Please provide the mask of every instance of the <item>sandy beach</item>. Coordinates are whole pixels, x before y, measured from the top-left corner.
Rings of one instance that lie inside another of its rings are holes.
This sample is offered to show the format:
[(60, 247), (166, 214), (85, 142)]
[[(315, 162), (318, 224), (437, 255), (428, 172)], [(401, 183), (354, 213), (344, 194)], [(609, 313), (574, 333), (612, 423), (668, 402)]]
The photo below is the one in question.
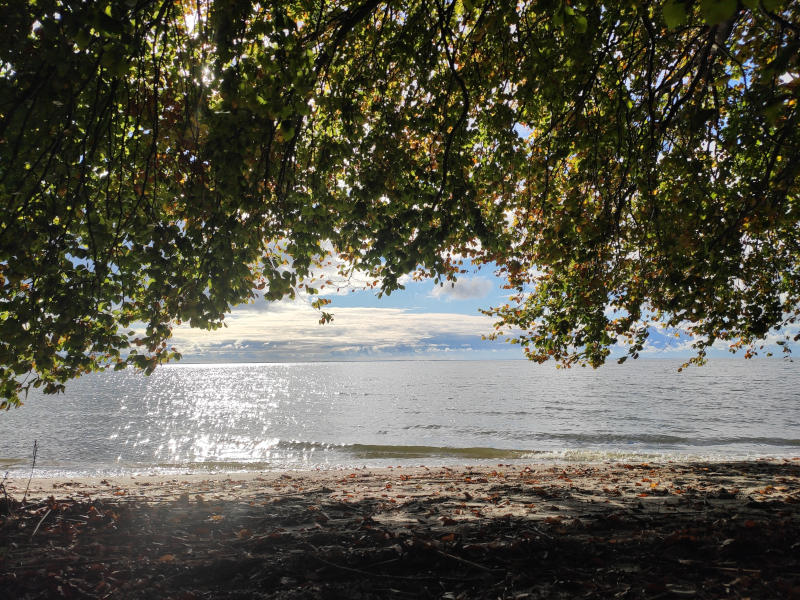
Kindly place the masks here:
[(339, 598), (537, 598), (541, 597), (626, 598), (800, 598), (800, 459), (726, 463), (539, 465), (503, 464), (475, 467), (433, 467), (143, 476), (96, 479), (6, 479), (0, 498), (0, 597), (135, 598)]

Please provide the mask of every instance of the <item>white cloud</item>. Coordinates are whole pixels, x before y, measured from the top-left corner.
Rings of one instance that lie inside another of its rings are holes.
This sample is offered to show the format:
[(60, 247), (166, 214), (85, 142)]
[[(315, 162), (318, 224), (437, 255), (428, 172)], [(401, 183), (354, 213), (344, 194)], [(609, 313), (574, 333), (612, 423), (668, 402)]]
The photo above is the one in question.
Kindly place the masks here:
[(446, 283), (444, 286), (438, 286), (434, 288), (431, 294), (434, 298), (449, 300), (460, 300), (479, 299), (484, 297), (493, 289), (493, 283), (489, 279), (482, 277), (475, 277), (473, 278), (460, 278), (453, 284)]
[(402, 286), (406, 286), (413, 282), (414, 280), (413, 276), (410, 274), (403, 274), (405, 275), (401, 275), (398, 279), (398, 284)]
[(270, 303), (268, 311), (249, 305), (238, 307), (225, 319), (227, 326), (214, 331), (200, 330), (182, 326), (175, 329), (171, 345), (191, 360), (253, 360), (266, 361), (395, 356), (444, 351), (450, 347), (465, 352), (474, 347), (488, 349), (479, 337), (491, 331), (492, 319), (484, 316), (449, 313), (419, 313), (400, 308), (333, 307), (334, 322), (323, 326), (318, 323), (319, 313), (302, 300)]

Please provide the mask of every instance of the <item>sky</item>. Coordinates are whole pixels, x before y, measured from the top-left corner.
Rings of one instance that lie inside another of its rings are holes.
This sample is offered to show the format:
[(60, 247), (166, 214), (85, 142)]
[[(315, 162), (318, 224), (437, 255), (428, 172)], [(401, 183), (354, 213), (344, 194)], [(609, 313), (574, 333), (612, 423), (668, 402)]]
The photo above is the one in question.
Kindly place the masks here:
[(310, 305), (314, 298), (302, 294), (294, 299), (270, 303), (259, 297), (253, 303), (237, 307), (224, 319), (228, 326), (211, 332), (181, 327), (175, 329), (172, 345), (184, 355), (183, 362), (265, 362), (339, 360), (456, 359), (522, 358), (521, 348), (499, 341), (482, 340), (482, 336), (492, 332), (493, 319), (480, 313), (479, 309), (504, 304), (508, 293), (491, 269), (484, 268), (479, 271), (472, 269), (454, 285), (439, 286), (428, 280), (418, 282), (404, 277), (405, 288), (379, 298), (374, 289), (364, 290), (360, 286), (342, 285), (338, 293), (323, 296), (333, 301), (324, 309), (334, 315), (333, 322), (323, 325), (319, 324), (320, 312)]
[[(492, 331), (493, 319), (480, 313), (478, 309), (501, 305), (506, 302), (508, 292), (490, 267), (471, 268), (453, 285), (438, 286), (431, 280), (415, 281), (405, 277), (405, 288), (378, 299), (375, 290), (367, 290), (342, 282), (338, 292), (327, 296), (333, 302), (324, 309), (335, 316), (330, 324), (319, 325), (320, 313), (310, 305), (314, 297), (301, 294), (294, 299), (270, 303), (261, 298), (250, 304), (237, 306), (225, 320), (227, 326), (211, 332), (182, 326), (175, 329), (172, 345), (183, 354), (183, 362), (291, 362), (345, 360), (398, 360), (421, 359), (451, 360), (524, 359), (521, 348), (501, 340), (492, 341), (481, 338)], [(692, 356), (689, 338), (654, 329), (642, 356), (686, 358)], [(722, 348), (718, 355), (729, 356)], [(622, 348), (612, 354), (623, 355)]]

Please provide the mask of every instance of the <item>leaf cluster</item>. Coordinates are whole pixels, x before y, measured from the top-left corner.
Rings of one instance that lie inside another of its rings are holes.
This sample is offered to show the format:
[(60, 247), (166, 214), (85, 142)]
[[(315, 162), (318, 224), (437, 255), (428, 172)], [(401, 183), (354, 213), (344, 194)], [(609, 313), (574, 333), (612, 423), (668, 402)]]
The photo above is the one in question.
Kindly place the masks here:
[(754, 342), (798, 316), (798, 249), (798, 5), (796, 1), (638, 0), (602, 4), (579, 1), (414, 0), (399, 6), (387, 2), (115, 0), (88, 3), (30, 0), (3, 5), (0, 28), (0, 395), (6, 408), (31, 386), (59, 392), (66, 380), (93, 370), (131, 365), (147, 371), (178, 354), (167, 345), (175, 324), (217, 328), (233, 305), (252, 300), (259, 289), (269, 301), (292, 295), (328, 246), (344, 261), (343, 274), (357, 269), (379, 279), (382, 293), (398, 289), (400, 276), (415, 270), (440, 281), (457, 275), (454, 254), (497, 265), (515, 293), (510, 304), (486, 311), (498, 318), (497, 333), (511, 332), (533, 359), (602, 364), (614, 344), (628, 339), (634, 358), (643, 348), (653, 319), (694, 334), (699, 361), (710, 344), (727, 339), (734, 349)]

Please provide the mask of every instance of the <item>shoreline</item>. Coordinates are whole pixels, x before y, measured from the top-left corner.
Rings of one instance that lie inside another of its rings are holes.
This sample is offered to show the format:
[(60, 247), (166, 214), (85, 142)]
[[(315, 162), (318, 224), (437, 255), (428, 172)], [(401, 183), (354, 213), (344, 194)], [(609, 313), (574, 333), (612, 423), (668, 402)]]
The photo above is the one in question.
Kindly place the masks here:
[(335, 462), (303, 462), (287, 463), (267, 461), (220, 461), (150, 465), (144, 464), (83, 467), (46, 464), (38, 463), (31, 469), (31, 459), (0, 459), (0, 479), (27, 480), (33, 473), (32, 480), (74, 480), (83, 481), (108, 479), (121, 480), (146, 477), (161, 479), (170, 477), (201, 476), (214, 479), (228, 475), (267, 475), (277, 473), (322, 473), (349, 470), (370, 470), (456, 468), (469, 467), (480, 469), (501, 466), (512, 469), (517, 466), (558, 467), (568, 468), (574, 465), (609, 467), (620, 464), (634, 464), (647, 463), (661, 466), (671, 464), (713, 464), (792, 461), (800, 462), (800, 453), (791, 452), (775, 453), (715, 453), (603, 450), (594, 449), (548, 450), (517, 450), (486, 448), (456, 448), (455, 451), (472, 450), (490, 450), (499, 452), (496, 456), (452, 456), (444, 457), (432, 454), (409, 457), (399, 454), (395, 457)]
[(32, 479), (25, 504), (20, 503), (28, 477), (6, 480), (7, 502), (0, 493), (0, 539), (7, 540), (0, 554), (0, 587), (10, 597), (48, 597), (69, 583), (72, 597), (261, 597), (278, 599), (331, 597), (374, 598), (588, 597), (700, 597), (800, 598), (800, 459), (716, 463), (511, 464), (301, 471), (49, 479)]
[(703, 475), (733, 466), (750, 472), (752, 479), (742, 475), (727, 479), (730, 486), (746, 496), (758, 490), (765, 472), (782, 465), (794, 466), (800, 470), (800, 457), (729, 460), (643, 461), (542, 463), (518, 461), (507, 463), (420, 466), (346, 467), (303, 469), (166, 473), (146, 472), (116, 475), (38, 477), (20, 473), (8, 474), (4, 481), (5, 490), (9, 496), (19, 499), (27, 492), (28, 500), (43, 500), (50, 496), (74, 498), (135, 498), (151, 501), (172, 501), (184, 494), (211, 494), (223, 500), (241, 500), (293, 486), (297, 488), (332, 487), (352, 479), (359, 485), (359, 498), (377, 492), (381, 482), (405, 482), (413, 479), (416, 485), (435, 485), (447, 480), (474, 479), (494, 478), (498, 484), (518, 480), (529, 483), (538, 477), (546, 479), (552, 484), (573, 483), (563, 474), (580, 473), (583, 484), (594, 490), (602, 480), (611, 480), (640, 494), (641, 481), (632, 481), (630, 473), (648, 470), (653, 477), (646, 477), (649, 490), (662, 496), (681, 492), (682, 481), (688, 476), (702, 485)]

